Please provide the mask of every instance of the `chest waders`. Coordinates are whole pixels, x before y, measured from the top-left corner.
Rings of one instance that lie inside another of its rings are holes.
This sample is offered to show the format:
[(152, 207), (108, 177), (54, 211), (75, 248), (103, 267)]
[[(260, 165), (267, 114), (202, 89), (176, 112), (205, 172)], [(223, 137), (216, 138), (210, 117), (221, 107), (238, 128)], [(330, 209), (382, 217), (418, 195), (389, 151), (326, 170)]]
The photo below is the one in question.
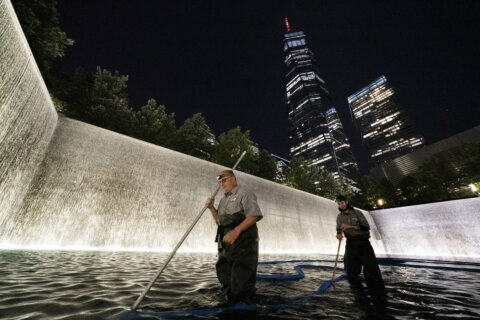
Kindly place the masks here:
[(255, 292), (255, 288), (258, 259), (258, 230), (256, 224), (241, 233), (234, 243), (230, 245), (223, 242), (223, 237), (242, 222), (247, 217), (242, 213), (238, 212), (236, 213), (222, 216), (223, 222), (218, 228), (216, 239), (218, 246), (218, 260), (216, 264), (217, 277), (222, 286), (222, 292), (227, 298), (229, 302), (247, 301), (252, 298)]

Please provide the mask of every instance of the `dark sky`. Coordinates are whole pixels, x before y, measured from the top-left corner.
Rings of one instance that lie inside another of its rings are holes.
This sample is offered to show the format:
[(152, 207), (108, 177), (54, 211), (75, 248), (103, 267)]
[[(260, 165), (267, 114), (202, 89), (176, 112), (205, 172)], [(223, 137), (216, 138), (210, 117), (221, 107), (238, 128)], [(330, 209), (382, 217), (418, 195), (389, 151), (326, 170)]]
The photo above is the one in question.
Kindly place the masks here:
[(288, 16), (293, 31), (302, 30), (307, 36), (307, 43), (317, 59), (321, 77), (325, 80), (348, 134), (352, 132), (346, 116), (348, 110), (347, 97), (384, 74), (396, 91), (398, 100), (405, 108), (421, 134), (431, 143), (480, 124), (479, 84), (480, 80), (480, 1), (353, 1), (208, 1), (58, 0), (61, 27), (77, 43), (67, 51), (64, 67), (67, 72), (72, 72), (76, 66), (93, 70), (97, 65), (129, 75), (130, 106), (137, 110), (151, 97), (166, 106), (168, 112), (175, 112), (178, 124), (196, 112), (202, 112), (208, 123), (217, 134), (239, 125), (244, 129), (249, 129), (254, 140), (269, 151), (284, 156), (288, 155), (283, 52), (284, 17)]

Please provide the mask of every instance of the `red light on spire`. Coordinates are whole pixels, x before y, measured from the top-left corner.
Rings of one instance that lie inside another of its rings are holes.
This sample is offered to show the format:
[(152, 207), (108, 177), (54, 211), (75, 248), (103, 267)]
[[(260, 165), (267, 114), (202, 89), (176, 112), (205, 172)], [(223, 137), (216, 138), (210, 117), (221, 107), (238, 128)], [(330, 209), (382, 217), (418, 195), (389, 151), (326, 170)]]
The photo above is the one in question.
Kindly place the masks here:
[(285, 18), (285, 23), (287, 32), (291, 32), (290, 24), (289, 23), (288, 18)]

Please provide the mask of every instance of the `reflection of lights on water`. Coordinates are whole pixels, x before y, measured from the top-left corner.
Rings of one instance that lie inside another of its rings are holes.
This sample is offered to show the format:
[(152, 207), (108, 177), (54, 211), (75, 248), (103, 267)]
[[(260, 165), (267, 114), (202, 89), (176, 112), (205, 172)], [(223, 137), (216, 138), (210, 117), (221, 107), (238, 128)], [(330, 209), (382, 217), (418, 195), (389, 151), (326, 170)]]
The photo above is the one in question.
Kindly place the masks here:
[[(0, 243), (0, 251), (44, 251), (67, 251), (90, 252), (117, 252), (160, 253), (171, 253), (174, 248), (159, 248), (137, 247), (105, 246), (101, 246), (97, 247), (93, 246), (73, 246), (67, 245), (63, 246), (49, 245), (19, 245), (4, 243)], [(288, 250), (261, 249), (260, 254), (319, 254), (318, 250), (311, 249), (297, 250)], [(217, 254), (217, 247), (212, 247), (209, 251), (208, 249), (202, 250), (197, 250), (189, 248), (181, 248), (176, 253), (180, 253)], [(332, 254), (331, 252), (325, 251), (320, 254)], [(341, 250), (341, 254), (343, 254), (343, 250)]]

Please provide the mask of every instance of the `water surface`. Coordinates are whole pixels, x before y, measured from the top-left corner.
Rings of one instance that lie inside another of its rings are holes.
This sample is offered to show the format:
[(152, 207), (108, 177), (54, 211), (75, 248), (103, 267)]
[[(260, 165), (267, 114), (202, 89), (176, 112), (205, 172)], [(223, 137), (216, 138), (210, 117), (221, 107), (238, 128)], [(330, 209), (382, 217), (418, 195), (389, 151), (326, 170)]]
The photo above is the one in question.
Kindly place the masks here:
[[(162, 253), (62, 251), (0, 251), (0, 318), (13, 320), (24, 319), (50, 319), (54, 320), (93, 319), (103, 319), (128, 309), (133, 303), (168, 255)], [(381, 266), (388, 293), (389, 304), (387, 312), (392, 319), (480, 319), (479, 264), (466, 265), (424, 262), (420, 269), (418, 261), (409, 266)], [(158, 310), (187, 309), (201, 307), (215, 307), (219, 304), (218, 285), (214, 270), (215, 254), (182, 253), (176, 256), (140, 306), (144, 310), (151, 308)], [(335, 291), (331, 290), (291, 309), (272, 312), (257, 312), (247, 316), (253, 319), (350, 319), (373, 318), (374, 310), (368, 295), (353, 291), (344, 280), (337, 284)], [(329, 279), (331, 270), (307, 270), (305, 279), (295, 282), (273, 281), (260, 281), (256, 284), (263, 303), (276, 303), (294, 300), (309, 295), (318, 288), (322, 280)], [(332, 260), (332, 256), (307, 255), (295, 256), (263, 255), (260, 260), (319, 259)], [(294, 262), (270, 266), (259, 266), (259, 272), (270, 273), (292, 273)], [(229, 314), (210, 317), (210, 319), (243, 319), (247, 314)], [(459, 270), (436, 269), (431, 267), (459, 267)], [(331, 262), (311, 264), (334, 265)]]

